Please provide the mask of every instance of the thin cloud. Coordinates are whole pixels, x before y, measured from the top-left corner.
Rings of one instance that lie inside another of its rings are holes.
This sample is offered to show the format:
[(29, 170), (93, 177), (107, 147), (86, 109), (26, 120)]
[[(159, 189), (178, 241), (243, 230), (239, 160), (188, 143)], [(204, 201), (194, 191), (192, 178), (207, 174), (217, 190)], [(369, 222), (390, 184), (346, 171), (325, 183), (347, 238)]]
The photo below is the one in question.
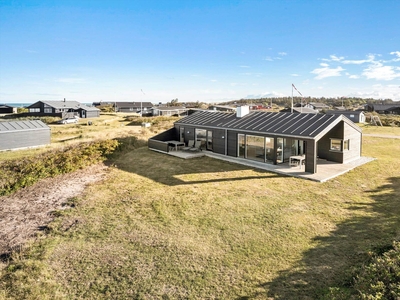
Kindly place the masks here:
[(387, 80), (392, 80), (400, 77), (400, 72), (396, 72), (396, 71), (400, 71), (400, 68), (391, 66), (385, 66), (381, 63), (379, 62), (375, 62), (369, 66), (369, 67), (363, 70), (365, 71), (361, 74), (364, 76), (368, 79), (384, 80), (389, 81)]
[(393, 51), (395, 52), (390, 52), (391, 55), (394, 55), (398, 57), (396, 58), (395, 58), (391, 61), (400, 61), (400, 51)]
[(374, 62), (375, 58), (375, 55), (371, 54), (370, 53), (367, 57), (367, 59), (361, 60), (343, 60), (342, 63), (345, 64), (354, 64), (359, 65), (361, 64)]
[(295, 74), (290, 74), (290, 76), (297, 77), (301, 75)]
[(329, 65), (325, 64), (326, 63), (321, 63), (322, 68), (320, 68), (314, 69), (311, 73), (318, 75), (314, 78), (317, 79), (321, 79), (330, 77), (341, 76), (341, 72), (346, 70), (339, 66), (336, 68), (329, 68)]
[(268, 56), (263, 59), (264, 60), (268, 61), (272, 61), (274, 60), (270, 57)]
[(250, 66), (244, 65), (242, 65), (238, 67), (242, 68), (250, 68)]
[(344, 59), (344, 57), (338, 57), (335, 55), (330, 55), (330, 56), (329, 60), (328, 58), (323, 58), (320, 60), (325, 61), (330, 61), (328, 62), (333, 61), (340, 61)]
[(288, 54), (285, 52), (279, 52), (278, 55), (282, 56), (286, 56)]
[(350, 75), (349, 78), (352, 79), (357, 79), (361, 77), (358, 75)]

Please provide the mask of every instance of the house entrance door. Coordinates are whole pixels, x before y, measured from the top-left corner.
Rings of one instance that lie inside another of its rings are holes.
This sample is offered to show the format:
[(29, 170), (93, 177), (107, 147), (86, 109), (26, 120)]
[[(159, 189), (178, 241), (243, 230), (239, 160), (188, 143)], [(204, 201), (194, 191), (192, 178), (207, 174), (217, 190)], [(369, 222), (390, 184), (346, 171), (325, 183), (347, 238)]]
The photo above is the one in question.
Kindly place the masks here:
[(184, 139), (184, 135), (185, 129), (184, 127), (180, 127), (179, 141), (181, 142), (185, 142)]

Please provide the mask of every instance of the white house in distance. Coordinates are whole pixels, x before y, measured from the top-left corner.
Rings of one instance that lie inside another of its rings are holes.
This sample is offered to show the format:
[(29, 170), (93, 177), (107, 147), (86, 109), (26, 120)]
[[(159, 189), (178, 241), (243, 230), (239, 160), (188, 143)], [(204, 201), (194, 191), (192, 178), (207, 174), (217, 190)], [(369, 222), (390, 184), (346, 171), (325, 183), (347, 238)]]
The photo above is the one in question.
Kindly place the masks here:
[(352, 111), (334, 110), (330, 110), (325, 113), (327, 114), (339, 115), (343, 115), (345, 116), (355, 123), (365, 123), (365, 115), (363, 111)]

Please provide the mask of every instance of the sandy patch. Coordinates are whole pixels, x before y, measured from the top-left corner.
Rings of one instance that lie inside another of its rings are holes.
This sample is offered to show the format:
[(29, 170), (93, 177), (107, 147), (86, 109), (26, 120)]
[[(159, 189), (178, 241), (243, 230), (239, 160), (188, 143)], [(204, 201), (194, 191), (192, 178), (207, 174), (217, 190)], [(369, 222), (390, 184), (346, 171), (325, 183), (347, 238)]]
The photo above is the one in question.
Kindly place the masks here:
[(0, 256), (4, 256), (23, 245), (27, 240), (33, 238), (37, 232), (44, 229), (54, 218), (53, 211), (65, 208), (65, 205), (69, 199), (82, 193), (87, 185), (102, 180), (106, 174), (107, 167), (102, 164), (97, 164), (75, 172), (58, 176), (54, 178), (50, 178), (42, 180), (32, 186), (23, 189), (9, 196), (4, 196), (0, 197)]

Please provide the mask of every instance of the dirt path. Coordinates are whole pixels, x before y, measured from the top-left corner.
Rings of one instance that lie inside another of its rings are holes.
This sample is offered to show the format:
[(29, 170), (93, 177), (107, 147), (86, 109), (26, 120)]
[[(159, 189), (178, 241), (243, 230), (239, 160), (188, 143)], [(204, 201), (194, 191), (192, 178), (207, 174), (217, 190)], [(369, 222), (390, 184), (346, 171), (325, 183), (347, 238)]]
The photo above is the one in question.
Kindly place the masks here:
[(63, 209), (63, 205), (71, 198), (78, 195), (84, 191), (86, 185), (92, 183), (99, 181), (106, 175), (107, 167), (101, 163), (76, 172), (42, 180), (34, 185), (21, 190), (10, 196), (4, 196), (0, 197), (0, 256), (4, 256), (23, 245), (27, 240), (35, 236), (38, 231), (46, 227), (54, 218), (53, 213), (56, 210)]

